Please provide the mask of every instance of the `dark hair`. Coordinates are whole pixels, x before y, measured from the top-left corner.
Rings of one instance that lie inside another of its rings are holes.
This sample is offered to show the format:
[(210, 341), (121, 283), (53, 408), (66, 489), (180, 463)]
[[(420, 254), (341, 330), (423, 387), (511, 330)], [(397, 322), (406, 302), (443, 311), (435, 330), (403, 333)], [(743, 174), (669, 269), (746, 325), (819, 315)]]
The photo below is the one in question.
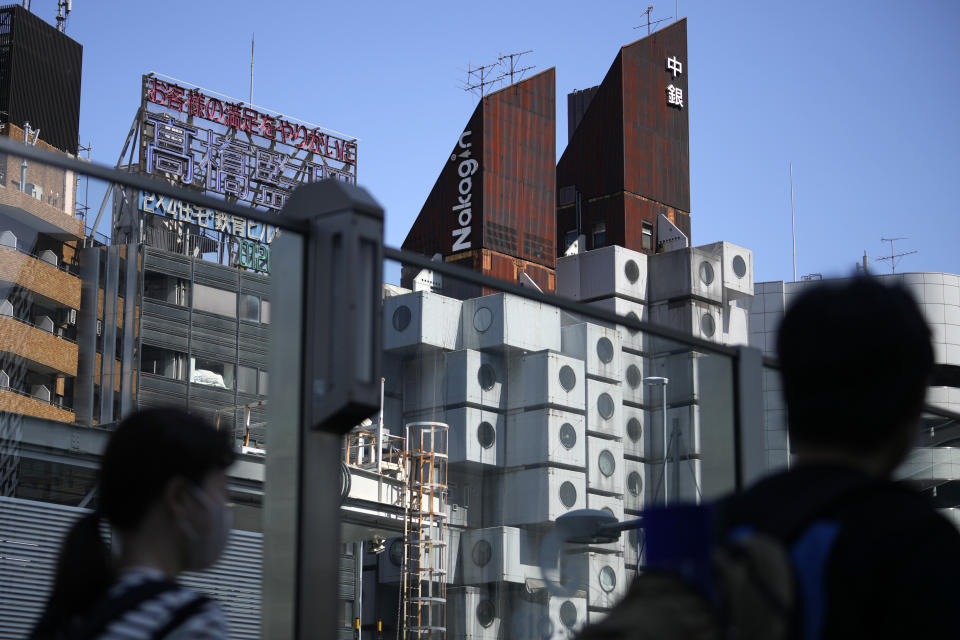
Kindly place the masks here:
[(919, 416), (934, 364), (930, 330), (911, 294), (901, 286), (887, 286), (870, 277), (858, 277), (850, 280), (812, 286), (800, 294), (788, 308), (780, 326), (777, 342), (791, 439), (797, 445), (814, 445), (846, 451), (876, 451), (892, 441)]
[(59, 556), (54, 586), (41, 622), (33, 636), (40, 637), (45, 629), (53, 629), (69, 618), (87, 611), (102, 597), (115, 579), (116, 575), (111, 553), (100, 532), (102, 518), (120, 532), (135, 530), (152, 506), (161, 498), (171, 478), (184, 477), (198, 484), (211, 471), (226, 469), (235, 457), (228, 432), (216, 430), (209, 422), (177, 409), (151, 409), (131, 415), (121, 422), (111, 437), (104, 452), (99, 473), (98, 508), (75, 523), (65, 538)]

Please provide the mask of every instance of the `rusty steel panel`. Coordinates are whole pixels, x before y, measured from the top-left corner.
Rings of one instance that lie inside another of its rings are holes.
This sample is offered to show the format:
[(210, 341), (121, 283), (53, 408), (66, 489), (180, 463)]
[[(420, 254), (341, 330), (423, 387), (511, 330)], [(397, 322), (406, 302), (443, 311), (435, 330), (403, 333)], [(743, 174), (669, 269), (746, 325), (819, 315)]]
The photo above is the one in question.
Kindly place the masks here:
[[(439, 177), (401, 247), (427, 255), (439, 254), (452, 261), (483, 272), (478, 250), (486, 250), (538, 264), (551, 270), (555, 266), (556, 254), (555, 91), (555, 70), (551, 68), (483, 98), (445, 161)], [(498, 268), (497, 273), (509, 271)]]
[(484, 184), (483, 248), (531, 261), (551, 268), (555, 267), (556, 184), (555, 161), (556, 110), (555, 97), (555, 70), (551, 68), (484, 98)]
[[(593, 248), (592, 231), (594, 223), (604, 222), (606, 227), (605, 245), (619, 244), (633, 250), (651, 252), (642, 247), (641, 223), (648, 220), (656, 230), (657, 215), (664, 214), (690, 237), (689, 148), (686, 19), (622, 48), (590, 101), (557, 166), (557, 188), (576, 187), (581, 199), (580, 232), (587, 237), (587, 248)], [(566, 233), (577, 227), (576, 207), (565, 205), (557, 210), (557, 239), (558, 255), (562, 254)], [(668, 89), (670, 85), (682, 96), (683, 106), (668, 103)], [(668, 68), (667, 58), (676, 58), (680, 68)]]
[[(624, 126), (624, 190), (685, 211), (690, 211), (689, 180), (689, 155), (688, 82), (686, 21), (682, 20), (622, 49), (624, 91), (623, 96)], [(683, 107), (668, 104), (667, 87), (672, 85), (680, 91)], [(682, 68), (679, 72), (668, 70), (666, 60), (675, 57)]]

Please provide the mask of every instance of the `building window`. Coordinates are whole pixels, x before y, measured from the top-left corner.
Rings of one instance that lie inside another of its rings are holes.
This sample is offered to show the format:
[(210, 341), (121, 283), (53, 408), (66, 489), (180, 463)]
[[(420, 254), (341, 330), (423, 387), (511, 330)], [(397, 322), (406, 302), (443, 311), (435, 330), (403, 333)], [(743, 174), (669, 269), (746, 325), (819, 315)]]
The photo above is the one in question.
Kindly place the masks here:
[(653, 227), (652, 223), (646, 222), (642, 222), (642, 229), (641, 248), (644, 250), (652, 250), (653, 246)]
[(189, 283), (182, 279), (166, 274), (144, 270), (144, 297), (182, 306), (186, 305), (189, 299)]
[(266, 300), (261, 300), (261, 323), (266, 324), (270, 324), (270, 302)]
[(140, 351), (140, 372), (182, 380), (184, 375), (184, 364), (186, 355), (182, 353), (157, 347), (147, 344), (143, 344)]
[(593, 248), (597, 248), (605, 246), (606, 242), (606, 226), (605, 222), (597, 222), (593, 224), (592, 233)]
[(237, 294), (234, 292), (194, 283), (193, 302), (193, 307), (195, 310), (204, 311), (233, 318), (237, 318)]
[(257, 369), (240, 365), (237, 370), (237, 388), (240, 393), (257, 394)]
[(578, 229), (573, 229), (566, 232), (565, 239), (565, 244), (564, 249), (568, 249), (578, 238)]
[(261, 301), (258, 296), (250, 294), (241, 294), (240, 299), (240, 319), (245, 321), (257, 323), (261, 322)]
[(258, 376), (258, 391), (259, 395), (267, 395), (268, 387), (268, 374), (265, 370), (260, 370)]
[(200, 357), (191, 357), (190, 362), (190, 378), (192, 383), (226, 389), (234, 389), (234, 365)]

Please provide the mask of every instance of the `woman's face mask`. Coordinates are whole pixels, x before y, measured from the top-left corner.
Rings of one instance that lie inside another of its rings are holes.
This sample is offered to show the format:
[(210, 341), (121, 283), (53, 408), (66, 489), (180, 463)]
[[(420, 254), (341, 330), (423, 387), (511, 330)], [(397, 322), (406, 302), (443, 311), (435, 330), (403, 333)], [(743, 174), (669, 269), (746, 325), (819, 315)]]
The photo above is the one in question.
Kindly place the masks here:
[(190, 495), (201, 507), (204, 514), (201, 521), (191, 523), (187, 518), (178, 519), (178, 524), (187, 541), (187, 557), (185, 570), (202, 570), (214, 564), (225, 548), (232, 524), (232, 515), (227, 507), (197, 486), (190, 486)]

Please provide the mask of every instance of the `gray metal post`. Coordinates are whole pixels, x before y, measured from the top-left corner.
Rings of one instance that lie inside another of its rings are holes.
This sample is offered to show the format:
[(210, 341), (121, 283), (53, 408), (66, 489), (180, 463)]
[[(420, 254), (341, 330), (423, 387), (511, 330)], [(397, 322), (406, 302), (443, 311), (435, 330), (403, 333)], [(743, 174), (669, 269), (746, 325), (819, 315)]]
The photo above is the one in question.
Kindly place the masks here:
[(749, 347), (739, 347), (735, 365), (735, 434), (736, 482), (737, 490), (741, 491), (765, 473), (763, 388), (762, 384), (763, 368), (762, 354), (759, 350)]
[(669, 474), (668, 470), (669, 460), (668, 419), (667, 414), (667, 389), (668, 379), (664, 378), (662, 382), (662, 414), (663, 412), (662, 424), (664, 444), (664, 466), (663, 470), (664, 486), (664, 505), (669, 504), (668, 480)]

